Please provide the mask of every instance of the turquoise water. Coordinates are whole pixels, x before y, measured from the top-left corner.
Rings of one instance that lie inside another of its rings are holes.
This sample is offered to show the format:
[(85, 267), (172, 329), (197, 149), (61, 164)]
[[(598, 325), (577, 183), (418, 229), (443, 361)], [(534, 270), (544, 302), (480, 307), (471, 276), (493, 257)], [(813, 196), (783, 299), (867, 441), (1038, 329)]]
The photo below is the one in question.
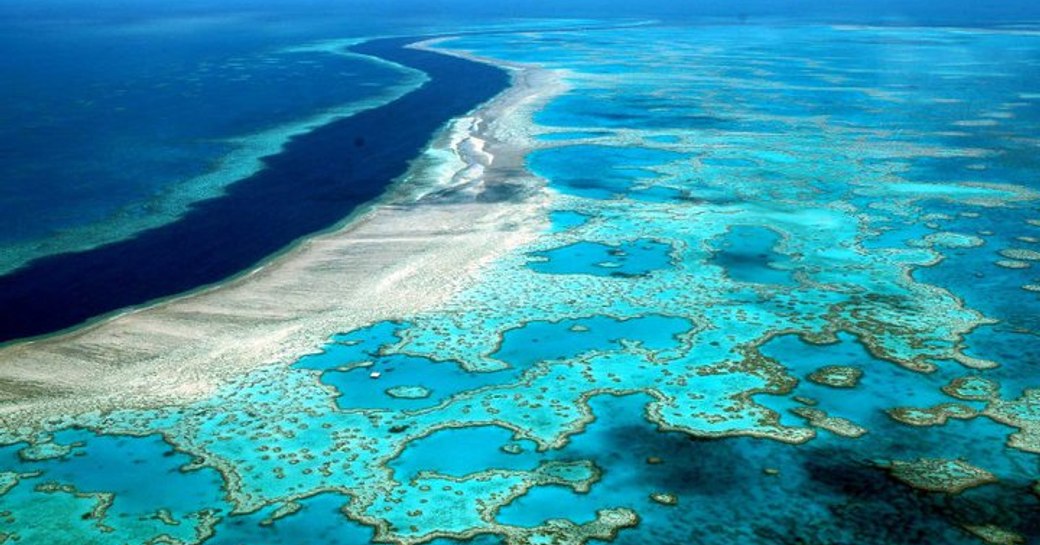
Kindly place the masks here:
[(606, 199), (626, 192), (640, 181), (654, 177), (656, 173), (645, 168), (681, 158), (679, 154), (665, 150), (586, 145), (551, 148), (531, 154), (528, 165), (535, 174), (551, 176), (555, 188), (573, 195)]
[(620, 276), (625, 277), (646, 275), (655, 270), (669, 266), (669, 245), (652, 240), (643, 239), (614, 246), (597, 243), (581, 242), (571, 245), (531, 254), (534, 259), (529, 266), (535, 271), (547, 274), (588, 274), (602, 276)]
[[(1040, 385), (1037, 368), (1040, 262), (1040, 160), (1034, 152), (1040, 121), (1040, 36), (1029, 30), (786, 24), (674, 26), (472, 35), (447, 43), (482, 56), (564, 70), (569, 90), (533, 116), (538, 149), (526, 155), (529, 168), (548, 181), (548, 226), (532, 241), (501, 257), (442, 308), (334, 336), (321, 352), (239, 376), (209, 399), (183, 407), (70, 416), (41, 430), (5, 430), (0, 458), (0, 521), (26, 541), (47, 534), (53, 543), (116, 543), (168, 534), (185, 542), (480, 543), (835, 543), (1028, 543), (1040, 539)], [(162, 482), (162, 493), (141, 493), (142, 482)]]
[(777, 234), (762, 227), (734, 226), (719, 240), (714, 258), (715, 263), (724, 268), (731, 279), (741, 282), (768, 284), (791, 284), (790, 272), (783, 270), (785, 258), (775, 252), (774, 248), (780, 240)]

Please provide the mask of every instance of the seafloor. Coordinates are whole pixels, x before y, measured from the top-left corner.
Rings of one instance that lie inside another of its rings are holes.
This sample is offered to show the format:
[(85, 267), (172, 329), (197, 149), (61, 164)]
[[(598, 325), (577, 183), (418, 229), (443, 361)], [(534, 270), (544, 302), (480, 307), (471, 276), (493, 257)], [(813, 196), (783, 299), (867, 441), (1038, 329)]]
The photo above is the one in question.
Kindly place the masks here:
[[(282, 289), (284, 305), (306, 307), (322, 295), (261, 277), (198, 296), (197, 313), (250, 316), (212, 331), (227, 336), (220, 359), (237, 371), (221, 377), (204, 369), (208, 352), (182, 351), (183, 368), (166, 361), (128, 391), (63, 384), (69, 396), (7, 403), (0, 455), (0, 537), (12, 543), (379, 543), (577, 544), (599, 539), (628, 544), (1012, 544), (1040, 540), (1040, 179), (1040, 34), (1024, 30), (799, 26), (665, 26), (473, 35), (426, 46), (510, 68), (519, 87), (445, 130), (365, 225), (326, 235), (318, 245), (357, 240), (380, 222), (410, 223), (446, 209), (502, 235), (500, 248), (479, 247), (458, 225), (442, 245), (465, 245), (465, 283), (442, 280), (451, 268), (429, 259), (397, 275), (389, 262), (365, 303), (385, 310), (381, 319), (315, 318), (278, 329), (256, 318)], [(191, 299), (115, 319), (77, 336), (0, 352), (24, 369), (45, 356), (72, 361), (130, 330), (137, 341), (191, 309)], [(302, 354), (303, 331), (333, 331), (321, 351), (264, 365), (282, 343)], [(408, 302), (378, 300), (400, 280)], [(335, 287), (319, 266), (292, 277), (305, 286), (310, 274)], [(280, 258), (290, 264), (316, 255), (305, 248)], [(388, 235), (369, 254), (405, 243)], [(421, 282), (408, 280), (414, 270), (431, 271)]]

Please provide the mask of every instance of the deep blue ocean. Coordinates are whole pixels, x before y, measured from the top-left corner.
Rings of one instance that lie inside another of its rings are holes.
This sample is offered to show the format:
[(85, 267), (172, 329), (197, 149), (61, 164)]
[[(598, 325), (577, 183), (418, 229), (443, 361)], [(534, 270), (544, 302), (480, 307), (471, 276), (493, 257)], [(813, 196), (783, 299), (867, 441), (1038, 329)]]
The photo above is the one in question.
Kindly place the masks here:
[(311, 13), (286, 20), (280, 15), (231, 10), (183, 13), (112, 11), (107, 18), (91, 19), (88, 13), (4, 21), (4, 48), (20, 54), (4, 57), (0, 70), (9, 84), (3, 105), (0, 241), (5, 251), (0, 260), (3, 340), (56, 331), (109, 312), (219, 281), (250, 267), (304, 235), (330, 227), (379, 195), (419, 152), (439, 126), (504, 89), (507, 80), (503, 71), (427, 53), (387, 54), (377, 58), (348, 50), (351, 43), (365, 36), (435, 33), (441, 22), (426, 19), (358, 17), (331, 20)]
[[(220, 13), (120, 20), (3, 20), (0, 48), (11, 53), (0, 58), (0, 77), (4, 82), (0, 139), (3, 144), (3, 213), (0, 217), (0, 241), (10, 243), (44, 238), (55, 232), (108, 220), (118, 213), (149, 214), (146, 203), (161, 198), (170, 188), (218, 168), (221, 158), (236, 148), (233, 140), (291, 123), (345, 104), (375, 97), (402, 79), (402, 74), (378, 64), (320, 52), (285, 52), (289, 47), (334, 34), (316, 22), (288, 25), (250, 18), (248, 13)], [(360, 36), (386, 30), (359, 22), (346, 36)]]

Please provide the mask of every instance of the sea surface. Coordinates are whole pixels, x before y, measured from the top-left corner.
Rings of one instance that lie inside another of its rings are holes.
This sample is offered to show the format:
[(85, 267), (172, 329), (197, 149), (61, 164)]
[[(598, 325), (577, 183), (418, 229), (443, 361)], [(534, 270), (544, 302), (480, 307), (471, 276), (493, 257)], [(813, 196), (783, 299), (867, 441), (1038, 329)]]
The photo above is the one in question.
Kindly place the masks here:
[(0, 66), (5, 85), (2, 108), (3, 176), (0, 240), (6, 249), (0, 266), (5, 273), (39, 256), (83, 249), (125, 238), (139, 230), (172, 222), (195, 201), (221, 194), (226, 186), (261, 169), (261, 157), (278, 152), (291, 137), (364, 107), (381, 104), (422, 83), (422, 74), (346, 51), (351, 38), (386, 31), (371, 25), (348, 26), (337, 48), (329, 36), (331, 30), (312, 21), (289, 31), (265, 20), (240, 15), (84, 20), (70, 24), (65, 20), (4, 18), (1, 36), (3, 50), (19, 52), (3, 56)]
[[(787, 20), (565, 29), (563, 24), (463, 35), (437, 45), (488, 59), (556, 71), (570, 88), (533, 114), (526, 167), (546, 181), (548, 227), (534, 241), (501, 257), (443, 308), (336, 334), (319, 353), (241, 375), (208, 399), (183, 407), (70, 415), (39, 428), (0, 431), (0, 543), (578, 544), (601, 540), (624, 544), (1014, 544), (1040, 541), (1040, 39), (1034, 27), (835, 24)], [(426, 72), (427, 85), (390, 103), (430, 120), (398, 156), (419, 151), (436, 127), (501, 90), (505, 76), (488, 65), (401, 48), (401, 40), (368, 42), (355, 50)], [(37, 280), (36, 270), (105, 271), (76, 261), (114, 251), (144, 267), (137, 245), (229, 201), (248, 181), (119, 243), (41, 259), (1, 279)], [(26, 197), (26, 209), (54, 211), (54, 218), (12, 220), (12, 244), (97, 222), (154, 194), (137, 189), (72, 213)], [(322, 79), (339, 70), (371, 70), (372, 94), (315, 96), (311, 112), (377, 96), (416, 77), (412, 71), (323, 52), (310, 54)], [(253, 176), (263, 179), (299, 152), (309, 166), (357, 139), (336, 129), (380, 113), (379, 107), (305, 133)], [(176, 154), (223, 156), (228, 144), (139, 150), (143, 158), (170, 165), (153, 189), (172, 187), (193, 173)], [(103, 138), (84, 138), (69, 156), (132, 178), (133, 174), (94, 154)], [(237, 139), (257, 117), (222, 112), (199, 116)], [(98, 122), (120, 103), (110, 89), (96, 92), (106, 111), (61, 106)], [(319, 227), (295, 230), (295, 215), (279, 226), (281, 247)], [(194, 285), (213, 281), (274, 251), (267, 247)], [(328, 214), (339, 219), (380, 192), (375, 189)], [(279, 74), (297, 53), (279, 53), (269, 69)], [(442, 81), (455, 84), (431, 101), (418, 103)], [(211, 129), (176, 118), (185, 134)], [(260, 83), (272, 103), (290, 99)], [(370, 122), (376, 135), (402, 128)]]
[[(329, 39), (330, 25), (306, 20), (289, 32), (249, 18), (208, 20), (163, 18), (155, 20), (67, 25), (10, 22), (3, 35), (10, 47), (29, 53), (0, 61), (0, 73), (12, 75), (4, 106), (2, 191), (0, 285), (0, 341), (51, 333), (115, 311), (205, 286), (243, 272), (305, 235), (331, 227), (380, 195), (402, 173), (440, 126), (504, 89), (508, 80), (502, 69), (402, 48), (415, 40), (361, 42), (361, 37)], [(434, 34), (430, 26), (364, 22), (347, 25), (347, 32), (375, 35), (408, 32)]]
[(304, 236), (335, 225), (357, 207), (380, 196), (391, 181), (404, 174), (410, 159), (419, 154), (438, 127), (507, 88), (508, 75), (501, 69), (440, 54), (403, 48), (415, 38), (386, 38), (357, 45), (347, 51), (366, 54), (426, 74), (422, 85), (397, 99), (326, 124), (293, 138), (277, 153), (263, 158), (263, 167), (250, 176), (234, 181), (220, 196), (194, 203), (185, 213), (169, 223), (140, 232), (130, 238), (90, 249), (40, 258), (0, 278), (0, 305), (5, 309), (0, 324), (0, 340), (39, 335), (70, 327), (106, 313), (208, 285), (235, 275)]

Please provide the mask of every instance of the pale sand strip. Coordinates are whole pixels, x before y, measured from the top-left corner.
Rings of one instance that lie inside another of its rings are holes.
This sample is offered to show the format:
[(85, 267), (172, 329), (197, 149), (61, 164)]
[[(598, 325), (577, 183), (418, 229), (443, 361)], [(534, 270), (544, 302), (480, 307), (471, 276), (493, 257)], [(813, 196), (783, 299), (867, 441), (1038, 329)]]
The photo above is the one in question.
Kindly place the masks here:
[[(227, 379), (264, 365), (291, 362), (303, 354), (319, 350), (330, 335), (381, 320), (402, 318), (437, 307), (476, 278), (482, 268), (498, 256), (532, 239), (545, 224), (543, 183), (523, 168), (523, 155), (530, 146), (530, 113), (565, 89), (557, 73), (531, 68), (512, 67), (513, 86), (466, 118), (449, 124), (383, 201), (332, 232), (313, 237), (252, 272), (220, 286), (120, 315), (68, 334), (0, 348), (0, 424), (9, 430), (51, 418), (97, 410), (158, 407), (186, 403), (206, 396)], [(526, 187), (522, 202), (483, 202), (496, 186)], [(449, 203), (435, 196), (445, 184), (466, 184), (454, 194), (476, 196), (471, 202)], [(455, 167), (447, 170), (429, 157), (451, 155)]]

